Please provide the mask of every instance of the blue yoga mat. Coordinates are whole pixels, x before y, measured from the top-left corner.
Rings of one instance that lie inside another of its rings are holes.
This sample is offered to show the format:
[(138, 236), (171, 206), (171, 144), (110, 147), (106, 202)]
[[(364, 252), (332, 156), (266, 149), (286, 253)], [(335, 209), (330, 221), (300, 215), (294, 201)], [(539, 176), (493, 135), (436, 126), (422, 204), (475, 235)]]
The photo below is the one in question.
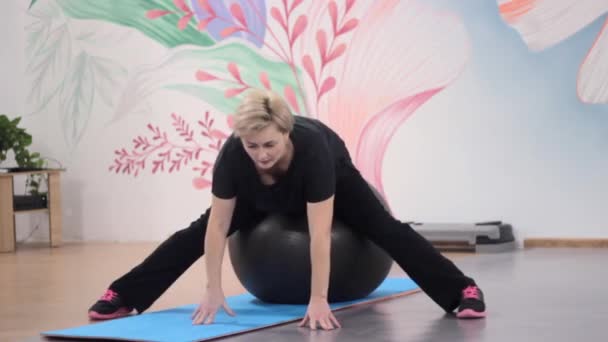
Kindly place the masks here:
[[(72, 328), (42, 332), (42, 335), (50, 337), (62, 337), (86, 339), (109, 339), (127, 341), (169, 341), (173, 342), (184, 341), (203, 341), (209, 339), (236, 334), (298, 320), (304, 317), (307, 305), (297, 305), (269, 304), (260, 301), (250, 294), (244, 294), (226, 298), (228, 303), (236, 314), (235, 318), (230, 316), (222, 310), (218, 311), (214, 323), (209, 325), (192, 325), (191, 314), (196, 309), (196, 304), (182, 306), (170, 309), (155, 312), (151, 312)], [(332, 310), (343, 309), (354, 305), (381, 300), (418, 289), (417, 285), (411, 280), (407, 278), (387, 278), (372, 294), (361, 300), (330, 304)]]

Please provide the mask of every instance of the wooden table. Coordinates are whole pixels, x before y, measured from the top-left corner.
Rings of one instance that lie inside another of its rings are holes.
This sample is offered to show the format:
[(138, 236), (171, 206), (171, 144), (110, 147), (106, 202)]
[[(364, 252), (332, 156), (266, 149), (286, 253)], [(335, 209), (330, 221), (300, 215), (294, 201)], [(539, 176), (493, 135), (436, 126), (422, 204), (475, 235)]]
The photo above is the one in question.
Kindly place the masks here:
[[(56, 247), (61, 245), (62, 218), (61, 201), (60, 175), (63, 169), (43, 169), (45, 170), (9, 172), (0, 172), (0, 252), (14, 252), (16, 244), (15, 219), (15, 215), (20, 213), (43, 212), (48, 212), (49, 222), (50, 247)], [(13, 199), (14, 193), (14, 176), (27, 176), (31, 174), (46, 174), (48, 178), (47, 208), (28, 210), (21, 210), (15, 211)]]

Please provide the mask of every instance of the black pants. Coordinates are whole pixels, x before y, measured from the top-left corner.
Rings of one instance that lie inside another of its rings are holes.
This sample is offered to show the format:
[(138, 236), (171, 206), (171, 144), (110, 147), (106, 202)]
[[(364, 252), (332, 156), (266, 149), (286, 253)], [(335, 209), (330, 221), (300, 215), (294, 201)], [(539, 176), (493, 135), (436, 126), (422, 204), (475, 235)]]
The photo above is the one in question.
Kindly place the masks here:
[[(400, 222), (389, 214), (357, 170), (349, 165), (338, 170), (335, 200), (335, 217), (354, 229), (358, 230), (386, 251), (398, 264), (421, 288), (434, 301), (447, 312), (451, 312), (458, 306), (462, 289), (475, 283), (472, 279), (467, 277), (449, 260), (442, 255), (424, 238), (416, 232), (407, 224)], [(140, 264), (123, 276), (112, 283), (110, 288), (121, 295), (124, 301), (139, 312), (145, 311), (196, 261), (203, 255), (204, 238), (209, 214), (209, 209), (187, 228), (177, 232), (164, 242)], [(253, 210), (237, 200), (229, 235), (238, 229), (250, 229), (266, 216)]]

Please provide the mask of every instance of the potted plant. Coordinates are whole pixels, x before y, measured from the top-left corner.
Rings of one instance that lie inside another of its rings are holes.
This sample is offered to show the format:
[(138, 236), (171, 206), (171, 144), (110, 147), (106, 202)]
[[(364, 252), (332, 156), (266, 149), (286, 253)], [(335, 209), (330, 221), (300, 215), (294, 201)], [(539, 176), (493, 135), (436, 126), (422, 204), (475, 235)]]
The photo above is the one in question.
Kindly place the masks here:
[[(14, 154), (14, 159), (18, 166), (6, 169), (13, 172), (20, 171), (28, 171), (43, 170), (45, 166), (45, 162), (37, 152), (30, 152), (29, 147), (32, 143), (32, 136), (23, 128), (18, 127), (21, 120), (20, 116), (11, 120), (3, 113), (0, 117), (0, 165), (6, 160), (8, 152), (12, 150)], [(29, 209), (42, 207), (46, 207), (47, 191), (41, 191), (41, 185), (46, 181), (46, 177), (41, 174), (28, 174), (26, 181), (26, 191), (29, 195), (21, 196), (15, 196), (16, 207), (21, 203), (26, 203)]]

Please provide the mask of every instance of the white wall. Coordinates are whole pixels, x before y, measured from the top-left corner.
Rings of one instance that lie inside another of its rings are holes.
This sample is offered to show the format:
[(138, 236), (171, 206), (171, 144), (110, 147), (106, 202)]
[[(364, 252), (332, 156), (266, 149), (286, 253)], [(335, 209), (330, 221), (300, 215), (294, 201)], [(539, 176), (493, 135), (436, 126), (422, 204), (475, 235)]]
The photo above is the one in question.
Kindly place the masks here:
[(12, 0), (4, 3), (2, 12), (0, 10), (0, 41), (1, 45), (0, 54), (0, 113), (9, 114), (13, 114), (22, 113), (24, 105), (23, 98), (23, 91), (25, 86), (23, 78), (23, 73), (25, 61), (24, 48), (24, 17), (23, 1)]
[[(594, 127), (582, 128), (571, 125), (556, 136), (543, 134), (552, 124), (548, 122), (538, 127), (535, 119), (517, 110), (518, 103), (505, 105), (492, 98), (489, 90), (481, 88), (469, 69), (459, 80), (421, 108), (396, 134), (387, 152), (383, 170), (386, 193), (396, 211), (402, 219), (423, 222), (475, 222), (501, 220), (512, 224), (519, 239), (530, 237), (553, 238), (608, 238), (608, 225), (604, 218), (608, 202), (608, 160), (604, 151), (596, 148), (599, 142), (592, 138)], [(570, 113), (574, 118), (581, 113)], [(575, 155), (582, 150), (584, 155)]]
[[(25, 32), (23, 28), (25, 24), (25, 1), (11, 0), (3, 3), (3, 9), (0, 14), (0, 113), (12, 117), (22, 116), (24, 112), (24, 99), (25, 81), (23, 76), (26, 62), (25, 53)], [(38, 229), (45, 225), (46, 217), (42, 214), (34, 214), (30, 215), (20, 215), (16, 216), (17, 232), (17, 241), (22, 241), (35, 231), (34, 235), (29, 239), (37, 240), (44, 239), (44, 232), (48, 226)], [(18, 177), (14, 187), (17, 193), (23, 190), (24, 177)], [(13, 166), (15, 165), (11, 160), (13, 154), (9, 152), (9, 160), (6, 161), (7, 165)], [(40, 142), (47, 139), (43, 137), (36, 140), (40, 147)], [(22, 126), (27, 125), (26, 120), (22, 118)]]
[[(513, 224), (519, 237), (608, 237), (604, 214), (608, 191), (608, 166), (597, 146), (608, 146), (605, 141), (586, 141), (590, 146), (583, 146), (578, 137), (593, 133), (588, 129), (566, 132), (558, 139), (552, 135), (539, 135), (540, 119), (532, 117), (517, 104), (505, 105), (508, 100), (493, 97), (492, 91), (497, 89), (479, 80), (484, 71), (468, 67), (458, 80), (421, 107), (397, 132), (386, 153), (383, 169), (383, 183), (390, 203), (400, 219), (427, 222), (469, 222), (500, 219)], [(67, 170), (62, 179), (64, 227), (64, 239), (69, 240), (113, 240), (117, 241), (160, 240), (194, 220), (209, 204), (209, 190), (195, 190), (192, 184), (193, 172), (152, 175), (148, 170), (137, 177), (109, 173), (114, 149), (131, 147), (134, 136), (147, 134), (147, 123), (171, 128), (170, 114), (176, 112), (193, 124), (200, 119), (205, 110), (214, 110), (207, 103), (174, 92), (162, 91), (151, 96), (142, 111), (113, 121), (113, 110), (96, 97), (86, 131), (78, 144), (72, 146), (65, 141), (61, 112), (55, 99), (42, 112), (24, 117), (23, 123), (36, 138), (33, 148), (62, 163)], [(2, 46), (0, 53), (0, 111), (16, 115), (34, 106), (25, 99), (31, 80), (24, 80), (26, 36), (22, 28), (32, 20), (25, 17), (26, 4), (15, 0), (9, 2), (0, 15)], [(131, 77), (142, 66), (158, 64), (170, 50), (135, 31), (100, 21), (81, 21), (70, 19), (71, 34), (95, 33), (108, 39), (108, 45), (74, 45), (71, 57), (80, 51), (120, 61)], [(46, 216), (18, 219), (18, 238), (22, 238), (38, 225), (40, 231), (30, 239), (46, 239)], [(564, 168), (571, 154), (579, 154), (575, 169)], [(112, 90), (117, 96), (125, 91), (123, 82)], [(555, 146), (561, 141), (564, 145), (550, 149), (542, 146)], [(538, 98), (550, 98), (546, 92)], [(476, 56), (470, 63), (479, 63)], [(548, 127), (553, 124), (549, 116)]]

